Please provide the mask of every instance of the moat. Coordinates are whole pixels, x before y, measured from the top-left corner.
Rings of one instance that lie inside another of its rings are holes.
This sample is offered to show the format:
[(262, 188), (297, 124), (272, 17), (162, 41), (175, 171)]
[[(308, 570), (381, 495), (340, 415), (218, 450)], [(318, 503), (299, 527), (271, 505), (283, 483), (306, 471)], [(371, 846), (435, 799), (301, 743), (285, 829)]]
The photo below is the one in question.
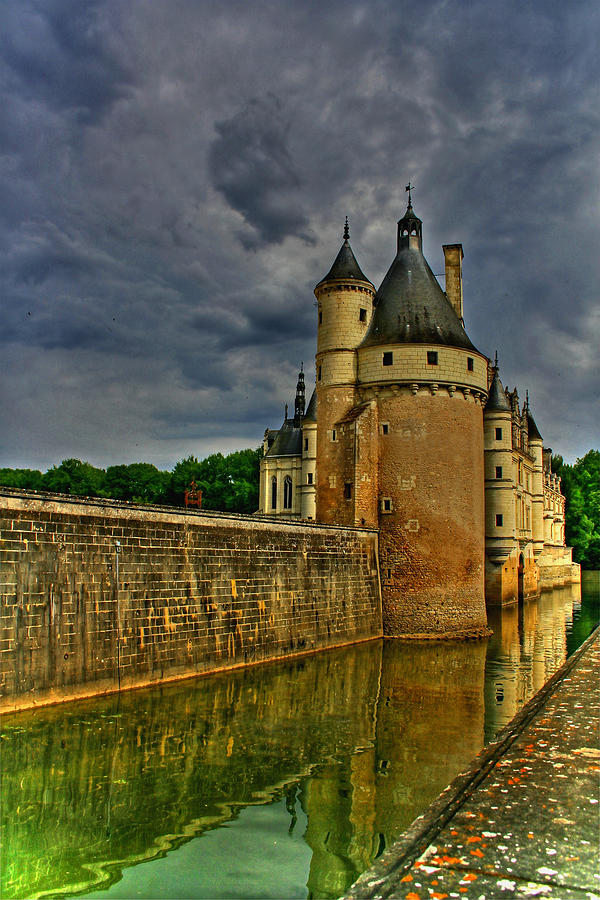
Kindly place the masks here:
[(584, 583), (581, 602), (578, 587), (553, 591), (532, 602), (490, 613), (491, 639), (472, 643), (407, 643), (378, 640), (283, 662), (5, 717), (2, 738), (2, 897), (83, 896), (100, 897), (339, 897), (534, 694), (590, 632), (598, 620), (598, 587)]

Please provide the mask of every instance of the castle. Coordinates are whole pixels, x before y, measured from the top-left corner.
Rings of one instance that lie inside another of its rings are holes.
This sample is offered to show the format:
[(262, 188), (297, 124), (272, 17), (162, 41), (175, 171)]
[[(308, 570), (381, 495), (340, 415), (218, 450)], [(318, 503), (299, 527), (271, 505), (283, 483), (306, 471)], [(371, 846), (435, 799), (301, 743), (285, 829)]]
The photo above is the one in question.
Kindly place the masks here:
[(398, 223), (397, 253), (378, 291), (363, 273), (350, 246), (347, 221), (340, 250), (332, 266), (315, 288), (318, 316), (315, 389), (306, 408), (304, 372), (299, 373), (293, 417), (286, 415), (280, 430), (266, 430), (260, 480), (259, 514), (314, 520), (325, 524), (371, 527), (379, 530), (379, 562), (385, 635), (419, 637), (468, 637), (486, 632), (486, 603), (503, 604), (535, 595), (543, 588), (579, 579), (564, 539), (564, 498), (528, 403), (503, 387), (498, 366), (472, 344), (463, 325), (462, 244), (444, 244), (446, 292), (442, 290), (422, 253), (422, 222), (414, 212), (409, 191), (408, 208)]

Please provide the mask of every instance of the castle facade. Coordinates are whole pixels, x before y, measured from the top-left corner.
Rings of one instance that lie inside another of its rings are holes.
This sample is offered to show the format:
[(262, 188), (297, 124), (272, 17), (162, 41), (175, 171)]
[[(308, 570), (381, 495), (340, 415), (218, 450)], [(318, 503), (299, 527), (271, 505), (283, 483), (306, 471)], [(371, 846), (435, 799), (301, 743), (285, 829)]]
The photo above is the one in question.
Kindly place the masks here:
[(259, 514), (308, 519), (335, 525), (371, 527), (379, 530), (379, 561), (385, 634), (416, 637), (476, 636), (486, 631), (486, 602), (500, 604), (537, 594), (541, 586), (567, 582), (579, 575), (564, 542), (564, 502), (559, 479), (550, 472), (550, 451), (545, 451), (527, 399), (520, 405), (517, 391), (504, 390), (497, 365), (473, 345), (464, 328), (461, 244), (444, 245), (446, 292), (442, 290), (422, 252), (422, 222), (414, 212), (409, 194), (408, 209), (398, 223), (397, 254), (378, 291), (363, 273), (350, 246), (346, 223), (343, 244), (330, 270), (315, 288), (318, 315), (315, 389), (306, 408), (304, 373), (299, 373), (293, 417), (286, 415), (280, 430), (266, 430), (261, 468)]

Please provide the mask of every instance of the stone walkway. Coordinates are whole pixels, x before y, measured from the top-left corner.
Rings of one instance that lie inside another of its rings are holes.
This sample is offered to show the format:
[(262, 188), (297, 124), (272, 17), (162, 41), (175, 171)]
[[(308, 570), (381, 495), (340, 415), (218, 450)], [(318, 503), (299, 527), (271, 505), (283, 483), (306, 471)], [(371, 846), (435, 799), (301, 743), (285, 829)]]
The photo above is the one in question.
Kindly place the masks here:
[(408, 900), (459, 898), (490, 900), (497, 898), (551, 897), (563, 900), (600, 898), (598, 867), (600, 852), (599, 780), (600, 756), (598, 727), (600, 715), (600, 628), (595, 632), (518, 715), (476, 759), (470, 771), (458, 777), (375, 866), (363, 874), (346, 896), (350, 898), (404, 898)]

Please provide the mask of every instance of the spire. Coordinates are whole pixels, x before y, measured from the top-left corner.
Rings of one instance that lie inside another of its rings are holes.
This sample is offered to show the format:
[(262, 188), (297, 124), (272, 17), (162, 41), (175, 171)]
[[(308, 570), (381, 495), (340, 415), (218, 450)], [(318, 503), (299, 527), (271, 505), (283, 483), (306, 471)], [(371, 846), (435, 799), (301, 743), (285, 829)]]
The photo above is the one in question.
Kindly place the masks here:
[(344, 241), (348, 241), (349, 239), (349, 229), (348, 218), (346, 215), (345, 220), (345, 222), (343, 236)]
[(297, 383), (295, 401), (294, 424), (295, 427), (299, 427), (303, 418), (305, 409), (305, 387), (303, 367), (303, 363), (302, 362)]

